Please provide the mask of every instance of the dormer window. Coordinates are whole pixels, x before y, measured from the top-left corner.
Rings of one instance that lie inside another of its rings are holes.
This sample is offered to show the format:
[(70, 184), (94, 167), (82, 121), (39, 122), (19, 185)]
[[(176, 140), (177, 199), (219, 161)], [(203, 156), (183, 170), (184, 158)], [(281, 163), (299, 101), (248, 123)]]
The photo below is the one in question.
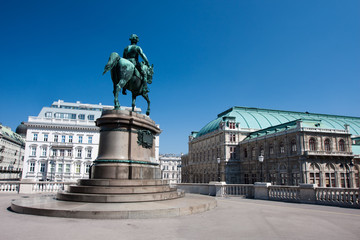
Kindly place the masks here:
[(235, 129), (236, 127), (236, 123), (234, 122), (229, 122), (229, 128), (231, 129)]

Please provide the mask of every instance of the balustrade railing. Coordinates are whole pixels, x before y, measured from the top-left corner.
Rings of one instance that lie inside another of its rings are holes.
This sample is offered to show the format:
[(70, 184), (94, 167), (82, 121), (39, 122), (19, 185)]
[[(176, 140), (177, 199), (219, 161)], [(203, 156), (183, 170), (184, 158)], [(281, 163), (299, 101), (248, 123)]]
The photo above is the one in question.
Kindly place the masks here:
[(298, 201), (300, 200), (299, 193), (299, 187), (297, 186), (279, 186), (273, 185), (275, 186), (269, 186), (268, 189), (269, 199), (271, 200), (290, 201)]
[(221, 186), (223, 189), (222, 193), (223, 192), (225, 196), (244, 196), (248, 198), (252, 198), (254, 195), (254, 188), (252, 184), (227, 184)]
[(355, 206), (360, 207), (360, 203), (359, 194), (360, 190), (358, 189), (344, 188), (316, 188), (315, 191), (316, 196), (316, 200), (318, 203), (322, 203), (328, 205), (353, 206)]
[(77, 184), (74, 182), (31, 182), (9, 181), (0, 181), (0, 192), (15, 193), (20, 193), (22, 188), (26, 189), (26, 193), (35, 193), (56, 192), (61, 190), (65, 190), (66, 186)]
[(8, 192), (8, 193), (10, 192), (17, 193), (19, 192), (20, 182), (18, 181), (1, 181), (0, 184), (0, 192)]

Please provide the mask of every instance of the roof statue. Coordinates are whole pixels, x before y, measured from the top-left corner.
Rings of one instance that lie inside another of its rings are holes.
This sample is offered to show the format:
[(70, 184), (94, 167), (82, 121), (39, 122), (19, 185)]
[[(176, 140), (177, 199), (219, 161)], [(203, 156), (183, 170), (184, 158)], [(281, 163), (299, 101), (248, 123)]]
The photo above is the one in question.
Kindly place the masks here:
[[(131, 44), (125, 48), (123, 53), (123, 57), (121, 58), (118, 53), (114, 52), (110, 55), (108, 62), (105, 66), (104, 70), (103, 75), (108, 71), (110, 71), (114, 89), (113, 91), (114, 97), (114, 109), (119, 109), (120, 107), (118, 97), (120, 89), (122, 89), (122, 94), (126, 95), (126, 90), (130, 90), (132, 93), (132, 111), (134, 111), (136, 99), (136, 97), (140, 95), (144, 97), (148, 104), (146, 115), (150, 115), (150, 101), (148, 95), (149, 90), (147, 84), (152, 84), (153, 70), (153, 65), (150, 66), (149, 62), (141, 47), (137, 45), (139, 38), (136, 34), (132, 34), (129, 39)], [(139, 55), (143, 61), (139, 63)]]

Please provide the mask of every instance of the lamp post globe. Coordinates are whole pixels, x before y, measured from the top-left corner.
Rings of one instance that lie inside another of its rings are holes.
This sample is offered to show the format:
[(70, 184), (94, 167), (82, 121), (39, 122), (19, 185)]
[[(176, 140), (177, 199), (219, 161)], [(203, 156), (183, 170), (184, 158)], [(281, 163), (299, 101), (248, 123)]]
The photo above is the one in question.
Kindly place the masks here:
[(261, 166), (260, 167), (260, 181), (263, 182), (262, 166), (264, 160), (264, 156), (260, 155), (258, 158), (258, 160)]

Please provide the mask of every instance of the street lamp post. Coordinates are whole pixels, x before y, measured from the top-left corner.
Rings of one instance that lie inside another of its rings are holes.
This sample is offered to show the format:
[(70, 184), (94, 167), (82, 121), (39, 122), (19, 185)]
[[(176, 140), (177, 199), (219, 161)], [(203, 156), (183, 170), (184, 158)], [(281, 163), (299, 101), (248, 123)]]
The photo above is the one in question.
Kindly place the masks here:
[(258, 160), (261, 166), (260, 169), (260, 181), (263, 182), (262, 166), (264, 160), (264, 156), (260, 155), (258, 158)]
[(220, 158), (217, 158), (218, 168), (218, 182), (220, 182), (220, 162), (221, 162)]

